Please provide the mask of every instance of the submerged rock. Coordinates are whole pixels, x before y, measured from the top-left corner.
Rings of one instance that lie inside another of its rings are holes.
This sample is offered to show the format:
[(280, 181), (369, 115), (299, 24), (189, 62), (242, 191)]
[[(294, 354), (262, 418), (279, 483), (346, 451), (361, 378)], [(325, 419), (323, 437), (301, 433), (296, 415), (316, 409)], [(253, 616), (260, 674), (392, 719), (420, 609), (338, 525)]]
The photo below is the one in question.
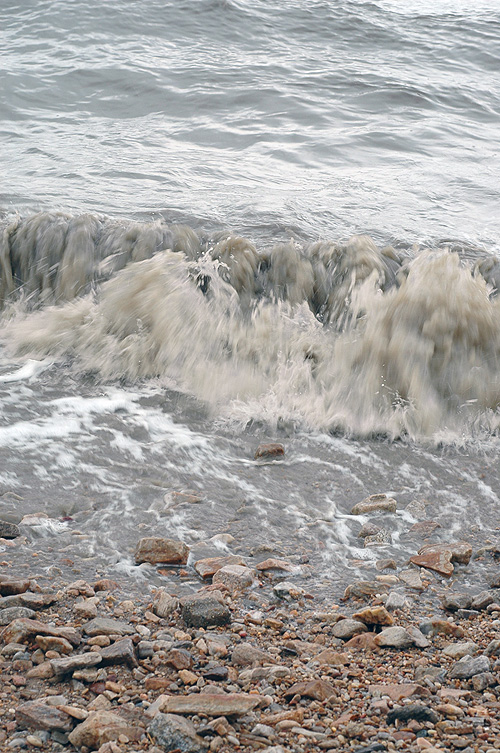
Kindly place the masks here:
[(20, 530), (18, 526), (12, 523), (6, 521), (0, 520), (0, 538), (9, 539), (13, 539), (19, 537), (21, 534)]
[(358, 503), (352, 508), (351, 513), (353, 515), (360, 515), (378, 511), (388, 512), (392, 513), (396, 512), (397, 506), (397, 501), (383, 493), (381, 494), (375, 494), (368, 497)]
[(285, 450), (283, 445), (279, 443), (261, 443), (257, 448), (255, 452), (254, 458), (257, 459), (276, 458), (283, 457), (285, 453)]
[(186, 565), (189, 553), (189, 547), (183, 542), (175, 540), (156, 537), (147, 537), (139, 540), (135, 553), (135, 561), (137, 565), (146, 562), (154, 564)]

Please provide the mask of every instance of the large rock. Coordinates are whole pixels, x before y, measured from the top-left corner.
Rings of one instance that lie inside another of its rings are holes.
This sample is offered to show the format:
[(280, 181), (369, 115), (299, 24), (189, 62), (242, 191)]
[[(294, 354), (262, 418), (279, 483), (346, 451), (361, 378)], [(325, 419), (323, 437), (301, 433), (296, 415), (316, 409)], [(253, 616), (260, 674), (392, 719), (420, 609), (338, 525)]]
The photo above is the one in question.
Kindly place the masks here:
[(77, 748), (87, 747), (93, 750), (100, 748), (104, 743), (117, 740), (123, 734), (130, 742), (139, 740), (144, 735), (144, 730), (127, 722), (124, 718), (117, 714), (109, 711), (97, 711), (90, 714), (85, 721), (77, 726), (69, 735), (69, 741)]
[(42, 610), (50, 606), (56, 602), (59, 598), (54, 594), (23, 592), (23, 593), (14, 595), (6, 596), (0, 599), (0, 610), (15, 607), (25, 607), (37, 611)]
[(208, 716), (236, 716), (246, 714), (260, 704), (261, 698), (257, 695), (242, 693), (216, 693), (194, 694), (183, 696), (173, 696), (161, 695), (147, 711), (147, 715), (154, 716), (157, 711), (175, 714), (204, 714)]
[(95, 666), (101, 663), (101, 655), (96, 652), (89, 652), (84, 654), (76, 655), (65, 658), (51, 660), (50, 663), (52, 669), (55, 675), (62, 676), (72, 673), (73, 671)]
[(186, 565), (189, 553), (189, 547), (183, 542), (175, 540), (156, 537), (141, 538), (137, 545), (135, 553), (135, 563), (140, 564), (146, 562), (154, 564)]
[(461, 542), (456, 542), (437, 544), (430, 544), (426, 545), (419, 550), (419, 554), (423, 554), (425, 552), (438, 552), (448, 550), (451, 552), (451, 561), (457, 563), (467, 565), (471, 559), (472, 553), (472, 546), (467, 542), (459, 541)]
[(182, 617), (187, 626), (196, 627), (207, 627), (213, 625), (219, 626), (229, 624), (231, 620), (231, 614), (229, 609), (224, 602), (220, 592), (210, 592), (212, 593), (199, 594), (181, 599), (182, 613)]
[(135, 630), (129, 623), (112, 618), (96, 618), (82, 626), (85, 634), (91, 637), (99, 635), (118, 635), (122, 636), (134, 634)]
[(188, 720), (181, 716), (172, 714), (166, 714), (159, 712), (150, 724), (148, 728), (148, 732), (165, 751), (178, 751), (181, 753), (204, 753), (208, 747), (208, 743), (201, 737), (196, 732), (194, 725)]
[(351, 513), (353, 515), (359, 515), (366, 514), (378, 511), (388, 512), (392, 513), (396, 512), (397, 506), (397, 501), (383, 493), (381, 494), (375, 494), (368, 497), (358, 503), (352, 508)]
[(26, 727), (31, 729), (42, 730), (68, 732), (73, 729), (73, 720), (68, 714), (58, 709), (52, 705), (49, 705), (40, 700), (34, 700), (18, 706), (16, 710), (16, 721), (22, 727)]

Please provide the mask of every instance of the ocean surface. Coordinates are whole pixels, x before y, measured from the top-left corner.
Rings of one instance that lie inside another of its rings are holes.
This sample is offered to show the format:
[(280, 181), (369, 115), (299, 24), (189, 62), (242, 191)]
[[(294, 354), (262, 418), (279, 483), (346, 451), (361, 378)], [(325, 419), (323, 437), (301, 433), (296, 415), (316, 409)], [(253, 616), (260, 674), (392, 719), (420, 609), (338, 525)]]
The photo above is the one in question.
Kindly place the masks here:
[[(134, 564), (133, 551), (140, 536), (183, 538), (191, 547), (190, 561), (223, 552), (241, 554), (252, 565), (274, 553), (298, 565), (293, 576), (318, 600), (336, 598), (355, 579), (374, 580), (377, 560), (394, 558), (399, 571), (424, 543), (468, 539), (478, 551), (496, 542), (500, 528), (499, 430), (500, 422), (500, 9), (496, 0), (282, 0), (180, 0), (176, 1), (0, 0), (0, 519), (20, 523), (24, 538), (0, 544), (1, 568), (23, 568), (34, 553), (41, 578), (61, 573), (69, 580), (103, 574), (126, 580), (131, 590), (163, 584), (178, 592), (199, 586), (191, 567), (184, 576)], [(352, 516), (352, 505), (373, 493), (388, 493), (398, 501), (397, 513)], [(486, 584), (491, 563), (487, 553), (456, 573), (458, 587)], [(254, 461), (256, 446), (269, 440), (284, 443), (283, 460)], [(365, 543), (357, 534), (368, 521), (382, 530)], [(425, 536), (412, 526), (429, 519), (441, 526)]]

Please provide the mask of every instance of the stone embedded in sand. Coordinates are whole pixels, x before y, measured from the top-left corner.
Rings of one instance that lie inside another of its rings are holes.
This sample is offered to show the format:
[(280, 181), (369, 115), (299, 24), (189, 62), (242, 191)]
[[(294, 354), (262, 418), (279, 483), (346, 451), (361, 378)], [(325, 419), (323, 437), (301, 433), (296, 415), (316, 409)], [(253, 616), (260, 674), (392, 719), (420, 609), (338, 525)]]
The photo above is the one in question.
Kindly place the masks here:
[(20, 726), (27, 727), (33, 729), (50, 731), (55, 730), (62, 732), (70, 732), (73, 728), (73, 720), (68, 714), (58, 709), (39, 700), (34, 700), (17, 707), (16, 712), (16, 720)]
[(98, 617), (83, 625), (83, 630), (85, 634), (91, 637), (99, 635), (118, 635), (123, 636), (132, 634), (135, 632), (133, 627), (128, 623), (112, 618), (102, 618)]
[(371, 495), (355, 505), (351, 511), (351, 515), (359, 515), (366, 514), (378, 511), (389, 512), (391, 513), (396, 512), (397, 506), (397, 501), (383, 493), (381, 494), (377, 494)]
[(34, 610), (19, 606), (20, 607), (13, 607), (2, 609), (0, 604), (0, 626), (8, 625), (16, 619), (23, 618), (32, 618), (36, 616), (36, 614)]
[(208, 716), (235, 716), (245, 714), (255, 708), (261, 701), (261, 696), (243, 693), (207, 693), (205, 694), (191, 694), (184, 696), (173, 696), (161, 695), (146, 712), (148, 716), (154, 716), (157, 711), (176, 714), (204, 714)]
[(427, 697), (431, 695), (431, 691), (427, 688), (415, 683), (390, 683), (388, 684), (374, 684), (369, 686), (369, 693), (374, 696), (387, 696), (394, 702), (399, 702), (402, 700), (417, 697)]
[(21, 534), (20, 530), (18, 526), (12, 523), (6, 521), (0, 520), (0, 538), (9, 539), (13, 539), (19, 537)]
[(493, 591), (485, 590), (474, 596), (470, 605), (472, 609), (481, 610), (486, 609), (490, 605), (494, 603), (498, 595)]
[(358, 620), (350, 619), (344, 619), (335, 624), (332, 629), (332, 633), (334, 637), (344, 640), (348, 640), (359, 633), (363, 633), (367, 631), (367, 627), (365, 623)]
[(269, 558), (256, 565), (256, 569), (260, 571), (274, 570), (278, 570), (288, 572), (292, 572), (294, 568), (290, 563), (284, 560)]
[(321, 665), (327, 665), (332, 666), (341, 665), (345, 665), (349, 663), (348, 654), (337, 652), (329, 648), (322, 651), (314, 657), (314, 661), (319, 663)]
[(110, 645), (101, 649), (100, 653), (103, 665), (109, 665), (126, 664), (131, 667), (137, 667), (137, 662), (135, 656), (134, 645), (131, 638), (123, 638), (116, 641)]
[(290, 600), (292, 599), (297, 600), (304, 596), (306, 593), (304, 589), (296, 584), (290, 581), (283, 581), (278, 583), (273, 587), (273, 591), (275, 595), (279, 598), (286, 600)]
[(230, 611), (225, 603), (220, 591), (215, 591), (208, 593), (197, 594), (190, 596), (181, 598), (182, 617), (187, 626), (194, 627), (207, 627), (213, 625), (225, 625), (230, 623), (231, 619), (231, 615)]
[(189, 547), (183, 542), (175, 540), (156, 537), (147, 537), (139, 540), (135, 553), (135, 561), (137, 565), (146, 562), (154, 564), (186, 565), (189, 553)]
[(352, 616), (354, 620), (359, 620), (368, 625), (384, 625), (389, 626), (393, 624), (394, 620), (385, 607), (381, 606), (369, 607), (356, 613)]
[(279, 443), (261, 443), (257, 448), (254, 457), (255, 459), (278, 458), (284, 456), (285, 450), (283, 445)]
[(72, 673), (73, 671), (95, 666), (101, 663), (101, 655), (96, 652), (89, 652), (84, 654), (74, 655), (67, 658), (57, 659), (52, 659), (50, 662), (52, 668), (55, 675), (63, 676), (63, 675)]
[(338, 694), (335, 688), (328, 682), (320, 679), (311, 681), (305, 680), (296, 683), (286, 690), (285, 695), (286, 698), (290, 698), (296, 695), (313, 699), (322, 702)]
[(194, 563), (194, 568), (200, 577), (204, 579), (211, 578), (217, 571), (226, 566), (235, 565), (243, 566), (245, 564), (243, 559), (241, 557), (234, 555), (230, 555), (230, 556), (201, 559)]
[(344, 649), (353, 650), (359, 650), (378, 651), (379, 649), (378, 645), (375, 642), (375, 634), (367, 632), (365, 633), (356, 635), (344, 644)]
[(450, 635), (457, 638), (462, 638), (464, 635), (464, 629), (460, 626), (441, 619), (435, 618), (433, 619), (424, 621), (419, 625), (419, 629), (426, 635), (435, 635), (437, 634)]
[(248, 643), (243, 643), (236, 646), (231, 655), (231, 661), (234, 665), (241, 666), (250, 666), (260, 664), (274, 664), (275, 660), (271, 655), (255, 646)]
[(180, 648), (174, 648), (169, 651), (164, 660), (166, 664), (177, 670), (186, 669), (190, 669), (193, 665), (193, 657), (188, 650)]
[(129, 742), (137, 741), (144, 735), (144, 730), (139, 727), (133, 725), (117, 714), (109, 711), (101, 710), (92, 713), (68, 735), (69, 741), (77, 748), (87, 747), (92, 750), (97, 749), (106, 742), (114, 741), (118, 740), (121, 735), (125, 735)]
[(36, 644), (45, 652), (50, 651), (48, 650), (56, 651), (61, 654), (70, 654), (73, 650), (73, 646), (66, 639), (55, 636), (48, 636), (36, 635), (35, 640)]
[(441, 575), (448, 577), (450, 577), (455, 569), (451, 563), (452, 554), (450, 549), (443, 549), (439, 551), (428, 551), (420, 555), (415, 555), (409, 558), (411, 562), (419, 567), (423, 567), (434, 571)]
[(150, 724), (148, 728), (148, 732), (162, 747), (166, 751), (178, 751), (181, 753), (200, 753), (208, 748), (209, 744), (205, 739), (198, 735), (194, 726), (190, 721), (181, 716), (172, 714), (166, 714), (159, 712)]
[(243, 590), (253, 585), (255, 579), (253, 570), (245, 566), (237, 565), (228, 565), (221, 568), (214, 574), (212, 583), (225, 586), (232, 594)]
[(465, 593), (450, 593), (446, 593), (442, 598), (443, 609), (450, 611), (457, 611), (460, 609), (470, 609), (472, 602), (472, 598), (469, 594)]

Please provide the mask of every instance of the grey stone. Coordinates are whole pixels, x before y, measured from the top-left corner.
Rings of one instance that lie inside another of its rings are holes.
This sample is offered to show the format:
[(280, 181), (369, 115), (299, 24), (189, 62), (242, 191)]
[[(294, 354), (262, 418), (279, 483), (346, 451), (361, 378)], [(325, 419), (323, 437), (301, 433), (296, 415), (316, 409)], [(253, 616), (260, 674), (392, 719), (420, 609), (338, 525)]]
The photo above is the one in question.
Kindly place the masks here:
[(137, 666), (134, 649), (134, 645), (131, 638), (124, 638), (119, 640), (107, 647), (101, 649), (102, 664), (105, 665), (128, 664), (131, 668)]
[(490, 671), (490, 661), (488, 657), (483, 655), (476, 657), (466, 656), (459, 660), (451, 669), (448, 674), (449, 679), (469, 679), (475, 675)]
[(95, 666), (102, 661), (100, 653), (96, 652), (88, 652), (90, 653), (76, 655), (61, 659), (51, 659), (50, 664), (56, 676), (60, 676), (71, 673), (76, 670), (79, 670)]
[(194, 627), (207, 627), (211, 625), (225, 625), (230, 623), (231, 619), (231, 614), (229, 608), (216, 597), (208, 594), (202, 597), (198, 596), (191, 597), (187, 597), (181, 600), (182, 608), (182, 617), (186, 625)]
[(389, 627), (385, 629), (375, 637), (375, 642), (379, 647), (398, 648), (402, 649), (414, 645), (414, 640), (407, 630), (401, 627), (396, 626), (392, 627)]
[(142, 660), (148, 658), (152, 657), (154, 654), (153, 641), (140, 641), (137, 647), (138, 658)]
[(409, 604), (407, 599), (404, 594), (397, 591), (393, 591), (389, 593), (389, 594), (385, 603), (385, 606), (388, 611), (393, 611), (397, 609), (403, 609), (407, 608)]
[(99, 635), (120, 635), (122, 636), (134, 634), (134, 630), (132, 626), (126, 622), (111, 618), (95, 618), (83, 626), (83, 630), (85, 634), (92, 637)]
[(449, 593), (445, 594), (442, 600), (443, 608), (449, 611), (456, 611), (460, 609), (470, 609), (472, 602), (472, 598), (469, 594), (465, 593)]
[(478, 647), (476, 643), (470, 642), (463, 642), (447, 645), (443, 650), (443, 654), (452, 658), (459, 660), (466, 656), (471, 656), (477, 653)]
[(497, 597), (494, 591), (485, 590), (481, 592), (475, 596), (472, 600), (472, 604), (470, 605), (473, 609), (482, 610), (489, 606), (490, 604), (494, 603)]
[(358, 634), (366, 632), (368, 629), (365, 623), (358, 620), (348, 619), (344, 619), (339, 621), (332, 627), (332, 633), (335, 637), (346, 641)]
[(242, 643), (235, 647), (231, 656), (231, 662), (236, 665), (241, 666), (248, 666), (267, 663), (275, 663), (275, 661), (271, 655), (264, 651), (248, 643)]
[(486, 648), (484, 652), (486, 656), (500, 656), (500, 640), (495, 639), (490, 642)]
[(9, 539), (13, 539), (19, 537), (21, 534), (20, 530), (18, 526), (12, 523), (6, 521), (0, 520), (0, 538)]
[(473, 676), (472, 679), (473, 687), (476, 692), (480, 692), (484, 691), (487, 687), (494, 686), (498, 685), (497, 678), (490, 672), (483, 672)]
[(158, 712), (148, 727), (149, 734), (163, 747), (165, 751), (172, 751), (176, 750), (182, 753), (205, 753), (208, 747), (208, 743), (201, 737), (196, 732), (194, 725), (188, 720), (181, 716), (172, 714)]
[(69, 715), (62, 711), (39, 700), (34, 700), (17, 707), (16, 712), (16, 721), (20, 726), (38, 730), (59, 730), (65, 732), (73, 730), (73, 720)]
[(168, 617), (179, 608), (179, 602), (178, 598), (169, 594), (163, 589), (159, 589), (156, 594), (153, 603), (153, 611), (158, 617), (163, 618)]
[(413, 626), (409, 626), (406, 630), (409, 635), (412, 639), (415, 646), (419, 648), (428, 648), (431, 644), (430, 642), (419, 629)]
[(0, 610), (0, 625), (4, 626), (10, 624), (14, 619), (21, 618), (31, 618), (35, 616), (35, 611), (32, 610), (25, 607), (12, 607)]

